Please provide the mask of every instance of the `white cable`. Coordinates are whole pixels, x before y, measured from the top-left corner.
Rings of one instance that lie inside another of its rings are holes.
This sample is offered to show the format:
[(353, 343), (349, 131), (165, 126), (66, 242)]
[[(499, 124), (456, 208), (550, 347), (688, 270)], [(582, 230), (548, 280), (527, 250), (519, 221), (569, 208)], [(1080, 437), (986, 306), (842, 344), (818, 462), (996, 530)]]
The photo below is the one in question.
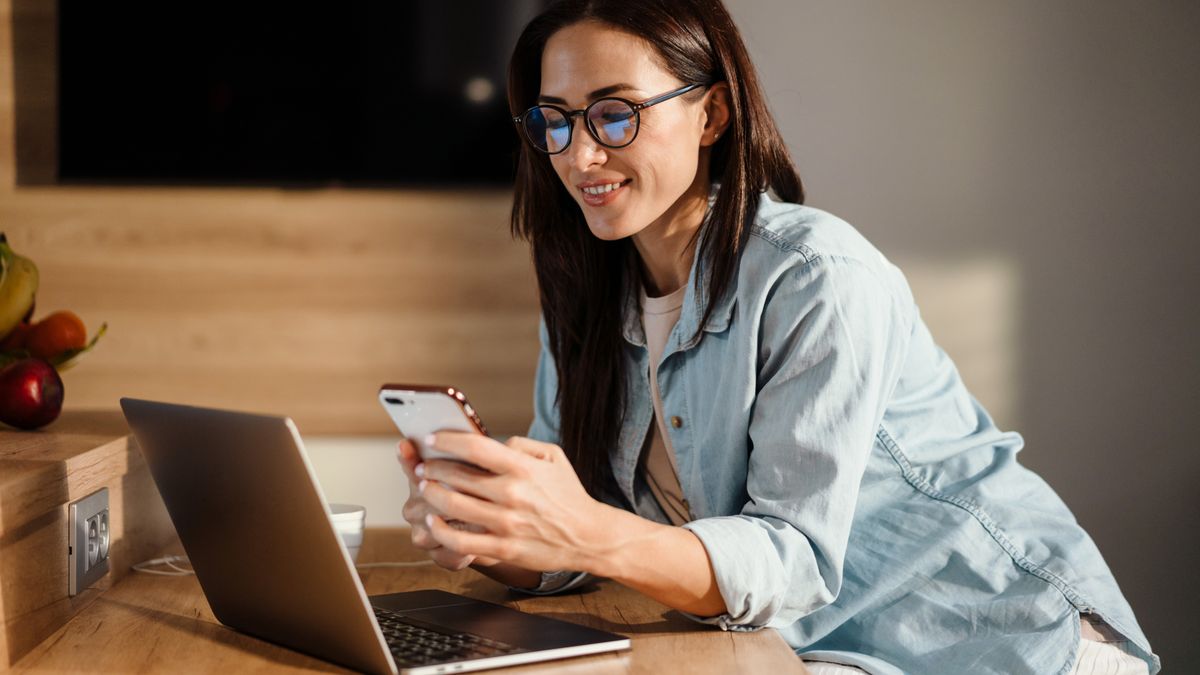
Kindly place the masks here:
[[(178, 566), (182, 564), (191, 565), (187, 556), (177, 555), (171, 555), (160, 558), (151, 559), (132, 565), (132, 570), (143, 573), (166, 576), (186, 576), (194, 574), (193, 569)], [(382, 562), (357, 564), (356, 568), (360, 569), (377, 568), (407, 568), (424, 566), (433, 564), (432, 559), (423, 561), (401, 562)], [(171, 570), (148, 569), (157, 565), (167, 566)]]
[[(186, 556), (176, 555), (170, 555), (160, 558), (151, 559), (132, 565), (132, 570), (143, 573), (166, 576), (187, 576), (195, 573), (189, 568), (180, 567), (177, 563), (191, 564)], [(149, 569), (149, 568), (158, 565), (162, 565), (170, 568), (170, 571), (165, 570)]]

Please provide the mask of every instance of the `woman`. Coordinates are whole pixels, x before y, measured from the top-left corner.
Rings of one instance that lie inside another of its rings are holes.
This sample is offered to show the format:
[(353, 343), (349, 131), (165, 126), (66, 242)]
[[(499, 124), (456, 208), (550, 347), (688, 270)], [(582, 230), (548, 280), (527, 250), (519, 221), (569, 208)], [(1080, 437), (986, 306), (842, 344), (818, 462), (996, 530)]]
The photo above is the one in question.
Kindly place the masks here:
[(902, 274), (847, 223), (803, 203), (802, 186), (769, 113), (737, 30), (719, 0), (570, 0), (552, 7), (527, 26), (511, 59), (508, 95), (518, 132), (523, 136), (511, 225), (532, 247), (543, 312), (534, 419), (528, 436), (503, 443), (474, 434), (438, 433), (426, 441), (478, 467), (450, 461), (419, 462), (412, 443), (401, 444), (400, 456), (415, 488), (404, 512), (416, 544), (447, 569), (474, 568), (512, 587), (536, 594), (568, 591), (595, 574), (630, 586), (694, 619), (729, 631), (775, 627), (816, 673), (852, 672), (1043, 673), (1091, 672), (1111, 662), (1134, 672), (1156, 671), (1159, 664), (1097, 549), (1053, 491), (1014, 459), (1022, 438), (998, 430), (926, 331)]

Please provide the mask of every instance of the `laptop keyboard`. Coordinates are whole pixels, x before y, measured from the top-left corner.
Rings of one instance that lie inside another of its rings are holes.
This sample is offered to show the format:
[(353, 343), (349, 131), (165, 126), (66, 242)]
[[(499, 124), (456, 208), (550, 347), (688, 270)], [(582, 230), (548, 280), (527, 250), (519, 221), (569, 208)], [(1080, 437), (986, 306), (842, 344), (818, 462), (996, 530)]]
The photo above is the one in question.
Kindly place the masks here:
[(398, 667), (409, 667), (439, 663), (456, 660), (496, 656), (526, 651), (519, 647), (467, 633), (455, 632), (418, 621), (385, 609), (373, 608), (384, 637)]

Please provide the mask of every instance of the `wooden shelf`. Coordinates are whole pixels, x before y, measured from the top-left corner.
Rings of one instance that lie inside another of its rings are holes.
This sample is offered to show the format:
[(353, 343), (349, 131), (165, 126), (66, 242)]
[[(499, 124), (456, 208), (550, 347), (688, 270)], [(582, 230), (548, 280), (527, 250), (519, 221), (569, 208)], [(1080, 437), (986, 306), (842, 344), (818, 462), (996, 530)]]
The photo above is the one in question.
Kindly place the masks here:
[[(127, 572), (131, 564), (151, 556), (174, 537), (174, 532), (153, 481), (119, 410), (67, 410), (53, 423), (37, 431), (0, 430), (0, 670), (5, 669), (72, 618)], [(68, 597), (67, 526), (68, 504), (106, 486), (109, 492), (111, 550), (109, 575), (75, 597)]]

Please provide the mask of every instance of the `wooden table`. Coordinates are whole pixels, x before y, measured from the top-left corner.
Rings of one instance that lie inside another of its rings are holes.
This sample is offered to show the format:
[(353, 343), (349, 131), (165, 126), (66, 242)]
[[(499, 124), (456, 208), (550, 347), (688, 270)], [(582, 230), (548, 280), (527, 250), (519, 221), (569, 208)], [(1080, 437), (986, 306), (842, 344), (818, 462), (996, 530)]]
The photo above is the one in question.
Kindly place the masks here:
[[(336, 666), (234, 631), (216, 622), (194, 576), (172, 577), (131, 573), (102, 594), (89, 607), (14, 664), (14, 673), (109, 672), (346, 672)], [(374, 568), (360, 571), (368, 595), (428, 588), (438, 588), (536, 613), (631, 636), (633, 651), (501, 669), (513, 673), (768, 673), (775, 675), (805, 672), (802, 663), (776, 631), (727, 632), (692, 622), (667, 607), (607, 579), (562, 596), (534, 597), (516, 594), (471, 569), (454, 573), (431, 566), (414, 568)], [(368, 529), (358, 562), (424, 560), (424, 556), (410, 544), (407, 529)], [(166, 552), (181, 552), (177, 544)]]

